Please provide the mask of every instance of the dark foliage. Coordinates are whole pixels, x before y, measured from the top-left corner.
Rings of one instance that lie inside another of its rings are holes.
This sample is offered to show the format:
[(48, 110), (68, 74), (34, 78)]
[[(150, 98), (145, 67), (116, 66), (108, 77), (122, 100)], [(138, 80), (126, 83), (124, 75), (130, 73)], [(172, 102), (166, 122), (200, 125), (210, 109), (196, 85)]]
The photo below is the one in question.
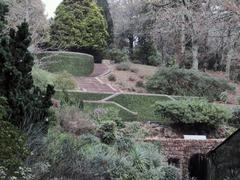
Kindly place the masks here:
[(48, 108), (52, 105), (51, 101), (51, 97), (54, 93), (54, 90), (52, 86), (48, 86), (46, 92), (42, 92), (39, 88), (34, 86), (32, 77), (31, 73), (34, 62), (34, 58), (28, 50), (31, 41), (30, 34), (28, 29), (28, 25), (25, 21), (18, 27), (18, 31), (11, 29), (8, 36), (2, 36), (0, 40), (0, 94), (5, 97), (9, 106), (10, 110), (9, 115), (7, 119), (14, 125), (18, 127), (23, 129), (27, 129), (35, 123), (41, 121), (45, 121), (48, 115)]
[(205, 97), (211, 100), (218, 100), (221, 93), (228, 90), (233, 92), (234, 88), (230, 85), (229, 85), (227, 81), (222, 79), (213, 78), (200, 72), (192, 70), (181, 69), (177, 68), (161, 68), (147, 83), (147, 87), (150, 92), (161, 94), (175, 95), (188, 96), (192, 96)]

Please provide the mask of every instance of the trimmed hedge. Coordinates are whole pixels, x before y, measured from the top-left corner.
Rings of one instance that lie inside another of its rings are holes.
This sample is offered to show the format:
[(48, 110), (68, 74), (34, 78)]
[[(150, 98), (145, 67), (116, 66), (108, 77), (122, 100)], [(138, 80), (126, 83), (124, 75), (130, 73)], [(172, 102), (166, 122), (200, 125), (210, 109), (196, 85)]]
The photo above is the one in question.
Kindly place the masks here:
[(146, 86), (149, 92), (160, 94), (176, 95), (185, 96), (192, 96), (205, 97), (211, 100), (215, 100), (219, 99), (219, 95), (223, 92), (228, 91), (226, 90), (233, 91), (235, 88), (228, 84), (226, 80), (214, 78), (211, 77), (198, 71), (190, 70), (175, 68), (162, 68), (147, 82)]
[(60, 100), (60, 101), (72, 104), (78, 104), (82, 101), (85, 100), (92, 101), (96, 101), (101, 100), (112, 95), (112, 93), (100, 93), (86, 92), (70, 91), (66, 92), (60, 91), (56, 91), (54, 95), (54, 98)]
[(75, 76), (87, 76), (91, 74), (93, 72), (94, 68), (94, 60), (93, 56), (87, 54), (68, 52), (46, 52), (42, 53), (36, 54), (37, 58), (41, 61), (41, 65), (43, 69), (47, 70), (54, 73), (59, 72), (66, 71), (71, 74)]
[(109, 100), (109, 101), (113, 101), (127, 108), (132, 111), (137, 112), (139, 116), (139, 120), (144, 121), (155, 121), (159, 119), (154, 113), (154, 106), (153, 106), (156, 101), (168, 101), (173, 99), (163, 95), (162, 96), (152, 95), (147, 95), (129, 94), (121, 94), (117, 96), (110, 99)]
[(162, 119), (161, 121), (166, 123), (169, 124), (186, 124), (184, 125), (191, 124), (199, 124), (210, 126), (216, 126), (223, 123), (228, 122), (232, 117), (232, 111), (222, 106), (209, 103), (207, 101), (199, 100), (180, 100), (182, 101), (177, 101), (157, 102), (155, 105), (155, 111), (156, 115)]

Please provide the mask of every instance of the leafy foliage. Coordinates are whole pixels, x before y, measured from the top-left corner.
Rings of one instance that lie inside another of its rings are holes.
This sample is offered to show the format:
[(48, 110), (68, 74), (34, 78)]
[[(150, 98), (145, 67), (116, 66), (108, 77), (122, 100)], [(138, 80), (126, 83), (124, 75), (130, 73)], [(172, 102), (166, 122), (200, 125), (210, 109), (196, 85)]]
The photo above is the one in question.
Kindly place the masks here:
[(215, 100), (219, 99), (219, 95), (223, 92), (228, 90), (232, 91), (235, 89), (231, 86), (230, 86), (226, 80), (213, 78), (200, 72), (192, 70), (181, 69), (175, 68), (161, 68), (147, 83), (147, 87), (148, 91), (160, 94), (178, 95), (187, 96), (194, 96), (205, 97), (209, 99), (210, 100)]
[(115, 145), (107, 145), (103, 143), (96, 137), (92, 135), (84, 135), (77, 137), (66, 133), (62, 133), (55, 129), (51, 129), (44, 143), (45, 150), (40, 157), (43, 157), (40, 159), (35, 159), (38, 164), (41, 162), (49, 163), (48, 170), (43, 172), (42, 177), (74, 178), (91, 179), (97, 179), (101, 180), (110, 179), (130, 179), (134, 180), (141, 179), (148, 179), (152, 180), (162, 178), (165, 180), (164, 178), (167, 173), (163, 167), (167, 166), (164, 162), (164, 157), (160, 150), (159, 152), (159, 147), (151, 143), (143, 142), (138, 142), (122, 137), (117, 137)]
[(26, 141), (26, 137), (15, 127), (13, 125), (6, 121), (0, 120), (0, 167), (4, 167), (6, 175), (7, 176), (5, 177), (14, 176), (21, 178), (16, 173), (16, 170), (17, 172), (19, 167), (23, 165), (23, 163), (29, 154), (29, 152), (26, 146), (25, 145)]
[(34, 67), (32, 71), (33, 81), (34, 79), (34, 85), (38, 87), (42, 90), (44, 90), (49, 84), (54, 86), (56, 90), (57, 89), (61, 89), (59, 90), (66, 89), (75, 89), (75, 83), (70, 74), (66, 72), (55, 74), (48, 72), (37, 67)]
[(48, 115), (48, 109), (51, 105), (51, 97), (54, 93), (53, 87), (48, 85), (46, 92), (43, 92), (38, 88), (33, 85), (33, 81), (31, 73), (33, 65), (34, 58), (28, 50), (31, 40), (30, 35), (28, 29), (28, 24), (25, 22), (18, 27), (17, 33), (14, 29), (10, 29), (9, 36), (3, 36), (0, 40), (0, 94), (6, 98), (10, 109), (8, 120), (14, 125), (21, 128), (29, 128), (33, 124), (39, 122), (45, 122)]
[(116, 63), (119, 63), (129, 61), (128, 51), (127, 53), (126, 49), (122, 49), (112, 48), (113, 49), (109, 49), (105, 51), (105, 58), (113, 61)]
[(108, 33), (107, 30), (107, 25), (106, 21), (103, 16), (100, 9), (93, 0), (84, 0), (80, 1), (74, 0), (64, 0), (59, 6), (56, 11), (56, 16), (53, 23), (51, 27), (51, 41), (56, 47), (61, 48), (74, 48), (79, 49), (84, 48), (103, 49), (107, 44)]
[(201, 124), (211, 126), (216, 126), (222, 123), (227, 122), (232, 118), (232, 114), (230, 110), (219, 105), (212, 104), (205, 101), (199, 100), (180, 100), (182, 101), (177, 101), (157, 102), (155, 105), (155, 112), (158, 116), (162, 118), (162, 121), (167, 123), (170, 124)]

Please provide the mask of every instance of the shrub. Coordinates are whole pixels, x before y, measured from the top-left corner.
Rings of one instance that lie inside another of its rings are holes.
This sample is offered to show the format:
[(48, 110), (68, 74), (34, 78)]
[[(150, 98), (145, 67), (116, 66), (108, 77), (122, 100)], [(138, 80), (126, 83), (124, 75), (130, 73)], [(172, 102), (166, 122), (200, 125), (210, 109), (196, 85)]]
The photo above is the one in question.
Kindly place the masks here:
[(113, 144), (114, 144), (114, 143), (116, 139), (116, 124), (114, 122), (108, 121), (109, 122), (104, 122), (100, 127), (98, 131), (98, 135), (102, 143), (109, 144), (107, 145)]
[(219, 95), (223, 92), (228, 90), (233, 91), (234, 89), (226, 80), (213, 78), (200, 72), (192, 70), (181, 69), (177, 68), (162, 68), (148, 81), (146, 85), (149, 92), (152, 92), (160, 94), (176, 95), (189, 96), (196, 96), (205, 97), (209, 99), (210, 100), (215, 100), (219, 99)]
[(112, 121), (116, 123), (117, 127), (124, 127), (123, 121), (121, 117), (119, 117), (119, 110), (117, 110), (114, 108), (107, 108), (103, 109), (101, 108), (97, 108), (99, 109), (95, 109), (93, 116), (94, 120), (95, 120), (99, 123), (102, 124), (100, 123), (110, 122)]
[(108, 80), (111, 81), (116, 81), (116, 76), (112, 74), (108, 76)]
[(142, 81), (137, 81), (136, 83), (136, 87), (144, 87), (144, 82)]
[(63, 73), (57, 74), (56, 73), (56, 77), (54, 81), (54, 87), (57, 89), (69, 89), (67, 90), (75, 89), (75, 84), (74, 80), (73, 80), (71, 75), (65, 71)]
[(209, 103), (205, 101), (199, 100), (179, 100), (181, 101), (177, 101), (157, 102), (155, 105), (155, 113), (162, 118), (162, 121), (167, 123), (168, 124), (180, 124), (191, 125), (195, 124), (211, 126), (216, 126), (222, 123), (227, 122), (232, 118), (232, 114), (230, 110), (221, 106)]
[(108, 59), (112, 60), (116, 63), (126, 62), (130, 60), (129, 59), (128, 52), (124, 49), (122, 50), (114, 48), (112, 49), (110, 49), (105, 52), (105, 58)]
[(9, 176), (15, 176), (19, 178), (21, 178), (21, 174), (18, 174), (20, 166), (22, 166), (24, 162), (29, 154), (29, 152), (26, 146), (25, 145), (26, 141), (26, 137), (14, 126), (8, 122), (1, 120), (0, 121), (0, 167), (2, 167), (5, 169), (4, 171), (8, 180)]
[(116, 69), (119, 71), (126, 71), (130, 70), (130, 64), (127, 62), (123, 62), (125, 63), (121, 63), (116, 66)]
[(135, 68), (130, 68), (130, 71), (134, 73), (138, 73), (139, 69)]
[(82, 112), (81, 112), (79, 108), (75, 106), (65, 106), (60, 109), (59, 108), (56, 114), (57, 118), (60, 123), (60, 124), (65, 130), (74, 134), (79, 135), (87, 133), (94, 133), (96, 128), (96, 126), (87, 115)]
[(225, 103), (229, 102), (228, 101), (228, 93), (225, 91), (226, 92), (222, 92), (219, 97), (219, 100)]
[(175, 168), (177, 167), (170, 166), (166, 166), (161, 169), (165, 172), (164, 178), (161, 179), (163, 180), (180, 180), (180, 176), (179, 169)]
[(46, 88), (48, 84), (52, 85), (56, 88), (54, 89), (66, 89), (66, 90), (75, 88), (75, 83), (70, 74), (65, 71), (61, 73), (55, 74), (49, 72), (41, 69), (37, 67), (34, 67), (32, 71), (33, 81), (34, 79), (34, 84), (42, 90)]

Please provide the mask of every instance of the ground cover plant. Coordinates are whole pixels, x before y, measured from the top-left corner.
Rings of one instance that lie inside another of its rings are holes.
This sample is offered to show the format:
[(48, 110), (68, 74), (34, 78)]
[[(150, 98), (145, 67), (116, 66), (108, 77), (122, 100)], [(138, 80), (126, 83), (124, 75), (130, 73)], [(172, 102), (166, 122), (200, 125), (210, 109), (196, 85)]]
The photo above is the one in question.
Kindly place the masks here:
[(40, 66), (41, 68), (50, 72), (56, 73), (61, 72), (65, 70), (66, 71), (74, 76), (85, 76), (89, 75), (93, 72), (94, 66), (94, 61), (93, 56), (87, 54), (68, 52), (45, 52), (43, 53), (39, 53), (36, 55), (38, 60), (40, 61)]
[(224, 107), (219, 105), (208, 103), (207, 101), (201, 100), (182, 100), (178, 101), (174, 101), (158, 102), (155, 105), (155, 114), (161, 119), (160, 122), (168, 124), (188, 125), (201, 126), (199, 125), (204, 125), (212, 127), (216, 127), (221, 124), (228, 124), (232, 117), (232, 111), (227, 108)]
[(227, 91), (233, 91), (234, 89), (226, 80), (214, 78), (202, 73), (198, 71), (190, 70), (175, 68), (161, 68), (146, 84), (148, 91), (153, 93), (173, 95), (186, 96), (192, 96), (205, 97), (210, 100), (219, 100), (220, 93)]
[(68, 90), (75, 89), (75, 85), (76, 86), (71, 74), (67, 73), (66, 71), (59, 73), (51, 73), (45, 70), (43, 70), (39, 68), (37, 66), (33, 68), (32, 72), (33, 80), (35, 85), (42, 89), (45, 89), (49, 84), (54, 86), (55, 89), (64, 90), (62, 89)]

